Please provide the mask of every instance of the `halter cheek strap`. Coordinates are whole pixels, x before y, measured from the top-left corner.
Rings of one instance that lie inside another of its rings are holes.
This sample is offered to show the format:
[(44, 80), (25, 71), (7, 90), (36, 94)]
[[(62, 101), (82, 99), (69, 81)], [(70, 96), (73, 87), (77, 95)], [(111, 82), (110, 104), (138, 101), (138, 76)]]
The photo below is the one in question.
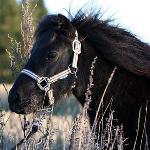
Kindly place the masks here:
[(41, 77), (37, 75), (31, 71), (27, 69), (24, 69), (20, 72), (24, 74), (25, 74), (30, 77), (36, 81), (39, 88), (43, 91), (47, 92), (51, 89), (50, 85), (53, 83), (54, 83), (59, 80), (67, 78), (69, 74), (76, 74), (78, 68), (77, 67), (78, 60), (78, 56), (81, 52), (81, 44), (79, 40), (78, 39), (78, 34), (76, 30), (75, 34), (76, 36), (73, 42), (72, 43), (72, 49), (74, 53), (73, 58), (72, 64), (71, 65), (71, 69), (69, 65), (68, 67), (69, 68), (65, 70), (49, 78), (50, 77)]
[(74, 53), (72, 65), (72, 67), (77, 69), (78, 57), (78, 56), (81, 52), (81, 44), (79, 40), (78, 39), (78, 35), (77, 31), (75, 32), (76, 36), (73, 42), (72, 43), (72, 49)]

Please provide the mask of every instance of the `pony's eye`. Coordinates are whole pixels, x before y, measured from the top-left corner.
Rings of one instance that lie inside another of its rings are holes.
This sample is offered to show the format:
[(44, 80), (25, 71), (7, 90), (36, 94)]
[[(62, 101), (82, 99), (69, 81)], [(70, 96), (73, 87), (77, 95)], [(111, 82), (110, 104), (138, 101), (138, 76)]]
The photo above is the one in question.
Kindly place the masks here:
[(51, 60), (56, 58), (57, 54), (56, 52), (50, 52), (47, 56), (46, 60), (47, 58), (47, 60)]

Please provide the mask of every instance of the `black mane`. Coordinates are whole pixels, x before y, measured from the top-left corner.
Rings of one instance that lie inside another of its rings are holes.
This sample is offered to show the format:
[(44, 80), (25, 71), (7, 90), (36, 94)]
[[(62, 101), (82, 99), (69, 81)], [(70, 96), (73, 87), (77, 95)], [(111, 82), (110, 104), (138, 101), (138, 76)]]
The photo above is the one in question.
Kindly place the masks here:
[(101, 20), (101, 15), (100, 10), (98, 13), (94, 14), (94, 13), (87, 16), (85, 12), (79, 11), (73, 19), (72, 24), (76, 27), (78, 31), (85, 40), (89, 42), (96, 51), (107, 60), (114, 64), (115, 65), (122, 67), (127, 70), (136, 74), (139, 75), (150, 77), (150, 47), (148, 44), (144, 43), (141, 41), (134, 35), (128, 31), (117, 26), (111, 24), (112, 21), (110, 19), (106, 20)]
[[(87, 13), (81, 10), (77, 12), (77, 13), (71, 20), (72, 25), (77, 29), (81, 37), (86, 41), (91, 44), (93, 48), (97, 51), (97, 53), (104, 57), (107, 61), (109, 61), (115, 65), (122, 67), (127, 70), (138, 75), (147, 76), (145, 77), (150, 77), (150, 46), (147, 44), (141, 41), (134, 35), (128, 31), (119, 27), (118, 25), (112, 25), (112, 21), (111, 19), (103, 20), (101, 19), (102, 15), (101, 10), (96, 13), (92, 13), (88, 15), (86, 15)], [(58, 26), (58, 19), (57, 15), (48, 15), (42, 20), (36, 32), (36, 35), (41, 34), (44, 32), (48, 32), (49, 31), (51, 27)]]

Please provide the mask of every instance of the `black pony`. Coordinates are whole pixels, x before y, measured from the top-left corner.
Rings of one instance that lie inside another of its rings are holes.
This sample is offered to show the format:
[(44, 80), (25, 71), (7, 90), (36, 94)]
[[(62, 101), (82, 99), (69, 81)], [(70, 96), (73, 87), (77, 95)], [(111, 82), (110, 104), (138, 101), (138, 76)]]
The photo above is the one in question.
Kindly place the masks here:
[[(150, 46), (147, 44), (142, 42), (129, 32), (117, 26), (113, 25), (110, 20), (101, 20), (99, 16), (102, 15), (99, 13), (87, 15), (80, 10), (75, 17), (71, 19), (71, 21), (61, 14), (55, 15), (49, 15), (43, 18), (38, 27), (36, 33), (36, 38), (35, 43), (31, 52), (31, 56), (24, 68), (30, 70), (39, 76), (50, 77), (68, 68), (68, 67), (72, 62), (73, 55), (72, 46), (72, 42), (75, 37), (75, 32), (77, 29), (82, 46), (82, 51), (79, 57), (78, 64), (77, 79), (71, 74), (66, 78), (57, 82), (52, 84), (51, 87), (54, 91), (55, 102), (59, 101), (62, 95), (73, 93), (80, 103), (84, 106), (85, 98), (85, 94), (89, 80), (90, 67), (94, 57), (97, 56), (97, 61), (96, 61), (93, 79), (94, 79), (94, 86), (92, 89), (92, 102), (90, 103), (90, 107), (88, 111), (91, 125), (93, 123), (100, 99), (110, 76), (115, 66), (117, 66), (117, 69), (106, 93), (104, 99), (104, 107), (107, 106), (111, 99), (113, 99), (111, 109), (113, 109), (118, 120), (117, 124), (123, 124), (124, 137), (129, 138), (126, 142), (129, 145), (124, 147), (127, 149), (132, 149), (134, 144), (138, 123), (139, 111), (141, 108), (140, 119), (140, 123), (139, 132), (137, 140), (137, 147), (150, 144)], [(43, 99), (45, 92), (40, 89), (37, 85), (37, 82), (25, 74), (20, 74), (16, 80), (12, 88), (9, 93), (9, 103), (11, 111), (21, 114), (33, 113), (44, 105), (48, 105), (48, 98)], [(76, 86), (72, 89), (72, 85), (76, 79)], [(141, 137), (143, 133), (143, 141), (141, 144)], [(146, 117), (146, 123), (144, 122)]]

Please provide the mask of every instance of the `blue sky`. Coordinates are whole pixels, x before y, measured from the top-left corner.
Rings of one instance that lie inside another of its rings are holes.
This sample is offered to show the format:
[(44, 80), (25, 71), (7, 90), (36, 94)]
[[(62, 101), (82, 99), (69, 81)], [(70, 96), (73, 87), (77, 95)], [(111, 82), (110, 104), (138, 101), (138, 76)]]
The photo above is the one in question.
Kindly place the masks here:
[(98, 8), (102, 8), (103, 12), (105, 12), (104, 18), (105, 17), (112, 16), (113, 14), (113, 18), (115, 18), (117, 23), (120, 23), (121, 27), (128, 29), (128, 30), (137, 35), (137, 37), (138, 37), (145, 42), (150, 43), (150, 16), (149, 18), (150, 12), (150, 0), (44, 0), (46, 6), (50, 14), (51, 13), (61, 13), (65, 15), (67, 15), (66, 11), (65, 10), (65, 9), (69, 10), (68, 9), (71, 4), (71, 9), (74, 13), (75, 12), (85, 4), (88, 2), (88, 7), (93, 1), (94, 5)]

